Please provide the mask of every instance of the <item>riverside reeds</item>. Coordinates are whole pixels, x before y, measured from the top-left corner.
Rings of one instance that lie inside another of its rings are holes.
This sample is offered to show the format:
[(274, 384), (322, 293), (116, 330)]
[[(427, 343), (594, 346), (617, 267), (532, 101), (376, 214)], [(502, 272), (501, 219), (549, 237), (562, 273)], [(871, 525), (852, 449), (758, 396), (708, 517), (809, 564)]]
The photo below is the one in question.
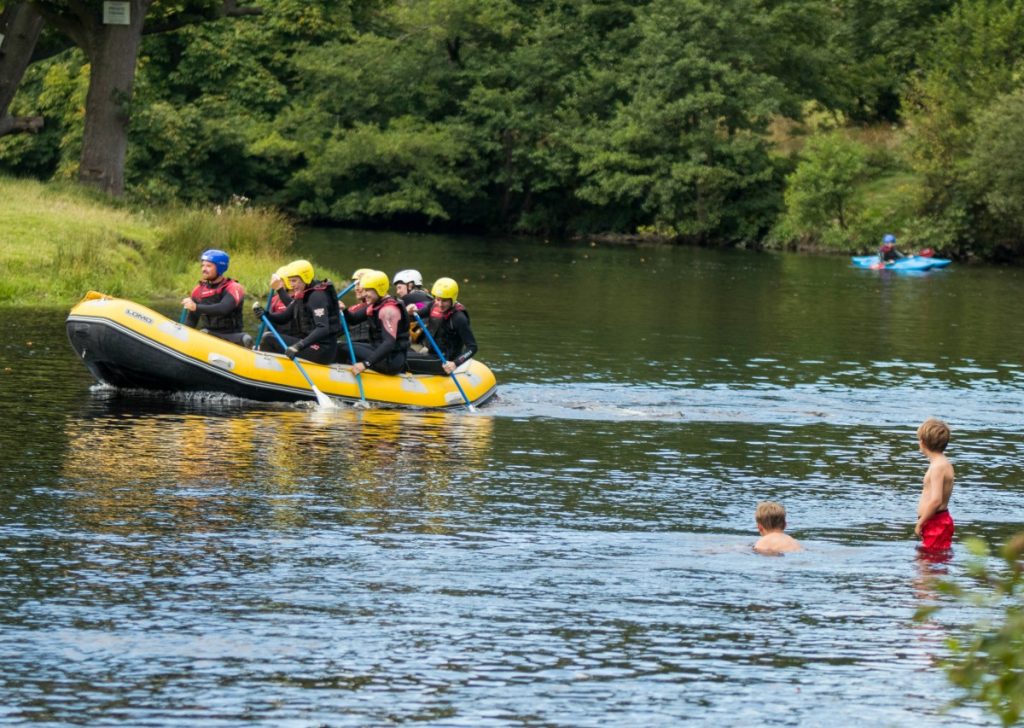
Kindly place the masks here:
[(294, 255), (291, 250), (295, 235), (291, 222), (276, 209), (250, 207), (244, 199), (236, 198), (226, 205), (208, 208), (183, 207), (134, 209), (124, 203), (110, 201), (85, 190), (67, 184), (48, 184), (0, 176), (0, 271), (0, 302), (72, 303), (90, 289), (146, 301), (164, 300), (188, 294), (198, 277), (198, 254), (210, 247), (226, 249), (232, 256), (230, 274), (256, 295), (266, 291), (270, 274)]

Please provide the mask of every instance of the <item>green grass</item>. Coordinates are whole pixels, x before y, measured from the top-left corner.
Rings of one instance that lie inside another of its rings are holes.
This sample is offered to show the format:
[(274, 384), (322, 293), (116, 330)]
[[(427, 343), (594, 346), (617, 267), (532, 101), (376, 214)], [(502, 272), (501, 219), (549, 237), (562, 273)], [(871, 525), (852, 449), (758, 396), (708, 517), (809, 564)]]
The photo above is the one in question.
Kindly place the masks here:
[[(0, 271), (0, 302), (73, 304), (89, 289), (148, 302), (184, 297), (194, 287), (199, 275), (198, 255), (206, 248), (222, 248), (231, 255), (230, 275), (259, 297), (266, 293), (270, 274), (295, 256), (290, 250), (295, 236), (292, 224), (278, 211), (236, 204), (209, 208), (133, 208), (70, 184), (37, 182), (0, 176)], [(341, 280), (336, 273), (317, 267), (317, 275)]]

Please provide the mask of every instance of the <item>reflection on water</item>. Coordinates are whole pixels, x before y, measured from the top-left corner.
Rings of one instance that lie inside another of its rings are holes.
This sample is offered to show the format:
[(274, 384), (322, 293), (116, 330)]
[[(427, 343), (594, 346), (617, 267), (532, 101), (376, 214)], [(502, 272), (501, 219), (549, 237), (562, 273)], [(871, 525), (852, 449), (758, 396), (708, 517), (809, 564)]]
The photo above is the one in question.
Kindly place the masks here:
[[(159, 415), (145, 418), (101, 417), (85, 422), (73, 422), (61, 476), (67, 487), (78, 491), (70, 515), (80, 517), (85, 528), (128, 533), (141, 529), (187, 531), (232, 528), (245, 521), (255, 498), (264, 499), (274, 525), (282, 529), (304, 526), (308, 497), (324, 495), (343, 512), (343, 522), (387, 529), (396, 513), (406, 513), (411, 506), (427, 515), (449, 511), (453, 477), (466, 469), (479, 469), (491, 446), (492, 418), (452, 414), (382, 410), (284, 408), (270, 412), (250, 412), (227, 418), (193, 414)], [(443, 519), (427, 518), (420, 527), (431, 532), (444, 532)]]
[[(315, 259), (344, 271), (371, 262), (390, 271), (417, 262), (429, 279), (456, 260), (484, 359), (499, 376), (499, 399), (476, 414), (255, 404), (218, 395), (172, 396), (122, 392), (95, 386), (66, 343), (62, 310), (0, 317), (0, 562), (0, 721), (63, 724), (375, 725), (414, 721), (445, 725), (756, 724), (993, 724), (976, 707), (940, 712), (955, 693), (940, 672), (946, 638), (981, 615), (961, 607), (924, 626), (911, 619), (919, 606), (947, 599), (934, 586), (936, 577), (963, 578), (962, 553), (940, 562), (918, 559), (912, 532), (924, 461), (914, 439), (915, 426), (930, 414), (949, 419), (958, 480), (951, 504), (959, 535), (1002, 540), (1022, 527), (1024, 380), (1024, 336), (1013, 307), (1021, 272), (965, 268), (913, 279), (867, 275), (837, 260), (654, 248), (580, 248), (334, 232), (304, 242)], [(753, 555), (755, 504), (767, 498), (786, 504), (790, 531), (808, 550), (776, 559)]]

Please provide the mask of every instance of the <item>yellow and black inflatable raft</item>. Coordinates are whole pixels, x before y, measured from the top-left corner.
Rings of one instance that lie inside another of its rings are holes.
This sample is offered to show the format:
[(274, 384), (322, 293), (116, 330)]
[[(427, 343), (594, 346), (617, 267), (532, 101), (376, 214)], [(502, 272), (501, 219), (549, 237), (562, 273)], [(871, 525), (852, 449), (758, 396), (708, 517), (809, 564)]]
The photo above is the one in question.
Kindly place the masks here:
[[(71, 345), (97, 380), (117, 387), (172, 391), (214, 391), (260, 401), (295, 401), (315, 399), (314, 394), (294, 363), (282, 355), (250, 350), (185, 326), (137, 303), (90, 291), (70, 312), (66, 324)], [(435, 375), (385, 375), (367, 370), (362, 376), (366, 399), (373, 404), (422, 408), (464, 407), (466, 403), (451, 377)], [(320, 390), (331, 397), (354, 403), (360, 399), (358, 384), (346, 365), (324, 365), (302, 361), (303, 367)], [(472, 359), (455, 371), (462, 388), (472, 405), (481, 405), (496, 392), (496, 380), (488, 366)]]

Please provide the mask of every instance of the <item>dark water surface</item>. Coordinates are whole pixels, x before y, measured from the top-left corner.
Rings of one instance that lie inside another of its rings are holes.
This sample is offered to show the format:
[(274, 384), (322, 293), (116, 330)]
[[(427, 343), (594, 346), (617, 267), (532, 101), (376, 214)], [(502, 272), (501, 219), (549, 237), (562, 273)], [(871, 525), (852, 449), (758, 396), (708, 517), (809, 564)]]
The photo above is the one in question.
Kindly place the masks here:
[[(952, 508), (959, 534), (1002, 540), (1024, 527), (1021, 424), (1024, 417), (1022, 271), (960, 267), (913, 277), (850, 269), (844, 260), (663, 248), (614, 248), (322, 231), (303, 238), (301, 251), (338, 269), (419, 267), (427, 278), (457, 276), (486, 360), (499, 377), (499, 399), (479, 412), (339, 411), (261, 405), (214, 396), (161, 398), (97, 388), (66, 342), (63, 310), (0, 311), (0, 613), (0, 723), (109, 725), (374, 725), (409, 722), (443, 725), (665, 725), (694, 719), (716, 724), (992, 724), (976, 707), (939, 712), (956, 695), (937, 666), (946, 638), (978, 615), (956, 606), (925, 627), (911, 621), (917, 607), (936, 598), (933, 575), (961, 576), (967, 559), (962, 546), (944, 565), (917, 561), (911, 532), (925, 459), (917, 453), (914, 429), (929, 414), (949, 420), (957, 479)], [(754, 505), (761, 499), (781, 500), (807, 552), (779, 558), (752, 555)]]

